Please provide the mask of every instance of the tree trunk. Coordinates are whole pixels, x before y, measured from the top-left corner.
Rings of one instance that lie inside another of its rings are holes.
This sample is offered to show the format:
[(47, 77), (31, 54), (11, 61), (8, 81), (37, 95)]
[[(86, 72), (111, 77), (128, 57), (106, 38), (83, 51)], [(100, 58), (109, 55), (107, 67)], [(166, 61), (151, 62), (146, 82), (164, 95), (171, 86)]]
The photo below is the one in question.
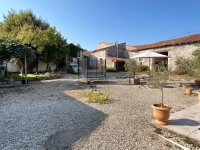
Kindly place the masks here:
[(162, 100), (161, 103), (161, 107), (163, 107), (163, 89), (159, 89), (161, 90), (162, 98), (161, 96)]
[(46, 70), (46, 72), (51, 72), (51, 65), (50, 67), (49, 63), (47, 63)]
[(35, 61), (37, 61), (36, 64), (37, 62), (36, 67), (36, 74), (38, 74), (38, 59)]
[(135, 79), (135, 71), (133, 71), (133, 79)]

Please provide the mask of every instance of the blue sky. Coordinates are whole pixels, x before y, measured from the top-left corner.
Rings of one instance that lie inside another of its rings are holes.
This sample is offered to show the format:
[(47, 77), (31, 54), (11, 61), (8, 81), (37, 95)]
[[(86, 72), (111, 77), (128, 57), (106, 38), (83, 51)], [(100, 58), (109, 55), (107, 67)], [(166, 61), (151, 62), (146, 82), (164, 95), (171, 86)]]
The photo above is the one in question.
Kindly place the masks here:
[(75, 44), (80, 43), (83, 48), (91, 51), (95, 49), (100, 42), (104, 42), (113, 43), (117, 41), (120, 43), (125, 42), (129, 45), (134, 45), (147, 44), (178, 37), (185, 36), (189, 33), (194, 34), (200, 33), (200, 21), (199, 17), (200, 11), (200, 0), (121, 0), (0, 0), (0, 21), (3, 20), (2, 16), (8, 12), (11, 8), (17, 11), (21, 10), (31, 9), (35, 15), (47, 21), (51, 26), (55, 26), (58, 31), (67, 39), (68, 43), (73, 43)]

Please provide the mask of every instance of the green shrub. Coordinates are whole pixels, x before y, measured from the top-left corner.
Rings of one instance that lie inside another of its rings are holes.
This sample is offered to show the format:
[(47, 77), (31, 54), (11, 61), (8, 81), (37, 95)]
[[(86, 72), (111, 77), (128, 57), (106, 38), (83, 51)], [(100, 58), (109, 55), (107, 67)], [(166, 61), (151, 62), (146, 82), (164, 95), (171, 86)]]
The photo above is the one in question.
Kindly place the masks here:
[(143, 65), (138, 65), (137, 67), (137, 71), (140, 72), (142, 72), (147, 71), (148, 67), (149, 66)]
[(109, 72), (116, 72), (118, 71), (114, 68), (107, 68), (106, 71)]
[(97, 92), (91, 91), (93, 92), (91, 92), (87, 94), (88, 100), (88, 102), (93, 103), (98, 103), (103, 104), (107, 101), (109, 96), (108, 92), (103, 93)]
[(175, 66), (176, 64), (176, 68), (174, 72), (174, 73), (179, 75), (186, 74), (189, 72), (191, 72), (195, 67), (195, 63), (194, 59), (179, 57), (177, 59), (176, 57)]
[(174, 72), (174, 74), (178, 75), (182, 75), (187, 74), (187, 71), (183, 69), (179, 68), (177, 68)]
[(125, 65), (124, 66), (126, 71), (130, 74), (132, 74), (133, 78), (135, 78), (135, 73), (137, 69), (137, 65), (138, 65), (136, 61), (137, 60), (132, 60), (134, 59), (130, 60), (130, 59), (125, 61)]
[(195, 76), (195, 72), (194, 71), (190, 71), (186, 73), (188, 74), (187, 75), (191, 76)]
[(38, 77), (39, 80), (46, 80), (58, 78), (62, 77), (62, 72), (55, 73), (53, 72), (49, 73), (51, 72), (47, 72), (43, 74), (39, 74)]

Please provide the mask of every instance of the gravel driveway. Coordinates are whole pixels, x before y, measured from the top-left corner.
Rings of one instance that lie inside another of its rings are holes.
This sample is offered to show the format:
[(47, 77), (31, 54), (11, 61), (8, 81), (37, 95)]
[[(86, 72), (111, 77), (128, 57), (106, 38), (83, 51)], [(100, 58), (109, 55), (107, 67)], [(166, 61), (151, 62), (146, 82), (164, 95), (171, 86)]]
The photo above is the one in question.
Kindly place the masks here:
[[(127, 150), (132, 149), (160, 149), (180, 149), (170, 143), (166, 142), (155, 134), (155, 129), (148, 124), (153, 118), (151, 105), (160, 101), (161, 94), (159, 90), (142, 87), (140, 89), (138, 85), (128, 85), (126, 79), (109, 78), (107, 82), (97, 82), (96, 90), (107, 91), (110, 93), (110, 99), (108, 103), (103, 105), (91, 103), (87, 103), (85, 95), (88, 91), (86, 85), (79, 83), (75, 76), (66, 76), (62, 79), (31, 82), (29, 86), (0, 89), (0, 149), (7, 150), (20, 149), (31, 149), (35, 150), (46, 149), (67, 149), (70, 142), (78, 142), (71, 148), (77, 150), (84, 149), (89, 150), (104, 149), (108, 150), (119, 149)], [(171, 81), (167, 88), (164, 89), (164, 101), (172, 106), (172, 112), (174, 112), (194, 104), (198, 103), (197, 94), (192, 94), (191, 96), (185, 95), (183, 89), (179, 88), (179, 83)], [(172, 140), (176, 141), (189, 148), (193, 147), (185, 143), (177, 136), (165, 132), (162, 134), (171, 136)]]

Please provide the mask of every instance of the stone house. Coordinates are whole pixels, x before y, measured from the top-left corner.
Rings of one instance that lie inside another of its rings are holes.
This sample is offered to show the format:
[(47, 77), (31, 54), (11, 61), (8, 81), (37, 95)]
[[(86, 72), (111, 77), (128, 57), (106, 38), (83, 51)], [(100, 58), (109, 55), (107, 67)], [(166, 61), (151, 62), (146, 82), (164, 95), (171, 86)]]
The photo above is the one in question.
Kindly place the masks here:
[(92, 56), (91, 59), (97, 59), (99, 61), (99, 65), (101, 65), (101, 62), (106, 60), (106, 64), (107, 68), (114, 68), (118, 70), (124, 70), (125, 59), (126, 61), (129, 57), (129, 54), (127, 50), (126, 49), (126, 43), (122, 43), (118, 44), (117, 42), (113, 44), (102, 42), (97, 46), (96, 50), (93, 51), (91, 55)]
[[(106, 59), (107, 65), (107, 67), (117, 68), (116, 69), (121, 71), (126, 60), (136, 55), (149, 51), (151, 51), (166, 55), (170, 57), (171, 58), (151, 58), (150, 61), (150, 67), (159, 65), (158, 66), (164, 61), (165, 61), (167, 66), (173, 70), (176, 68), (175, 61), (176, 61), (178, 57), (190, 58), (194, 57), (191, 55), (193, 51), (199, 48), (200, 48), (200, 34), (192, 34), (194, 35), (190, 35), (182, 37), (169, 40), (160, 41), (152, 44), (136, 45), (130, 46), (125, 43), (118, 44), (116, 43), (113, 44), (109, 43), (101, 42), (97, 47), (92, 53), (92, 55), (96, 57), (96, 59)], [(143, 58), (137, 58), (138, 63), (144, 65), (149, 65), (149, 59)]]
[(86, 59), (87, 61), (87, 68), (90, 68), (91, 64), (91, 56), (92, 52), (84, 51), (83, 54), (83, 59)]

